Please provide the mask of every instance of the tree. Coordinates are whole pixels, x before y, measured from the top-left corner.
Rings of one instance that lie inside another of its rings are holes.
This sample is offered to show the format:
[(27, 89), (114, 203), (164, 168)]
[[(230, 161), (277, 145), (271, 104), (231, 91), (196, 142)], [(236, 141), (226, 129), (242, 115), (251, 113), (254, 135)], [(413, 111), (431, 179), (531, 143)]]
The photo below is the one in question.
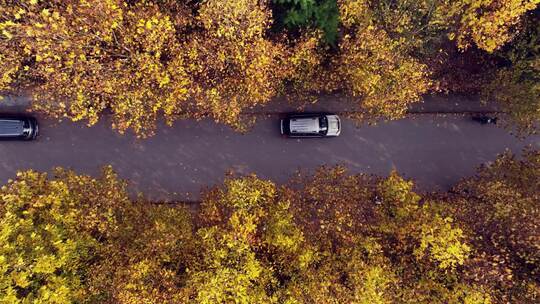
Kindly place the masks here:
[[(202, 226), (198, 232), (206, 249), (202, 262), (194, 274), (192, 283), (198, 291), (197, 299), (202, 302), (225, 302), (233, 298), (238, 301), (255, 303), (262, 302), (293, 303), (328, 302), (348, 303), (355, 297), (370, 299), (369, 295), (376, 294), (385, 288), (387, 280), (383, 274), (387, 269), (370, 262), (363, 257), (364, 250), (340, 245), (336, 250), (330, 251), (331, 244), (322, 241), (321, 236), (307, 237), (313, 232), (297, 222), (299, 213), (292, 207), (294, 203), (289, 201), (291, 189), (281, 194), (271, 182), (259, 180), (254, 175), (238, 179), (227, 179), (224, 186), (210, 191), (203, 200), (201, 218)], [(356, 276), (343, 282), (346, 272)], [(348, 288), (359, 291), (352, 296)], [(364, 279), (363, 273), (368, 274), (368, 278)]]
[(272, 22), (271, 13), (265, 1), (234, 0), (236, 1), (208, 0), (201, 2), (197, 19), (200, 24), (201, 30), (191, 35), (186, 43), (187, 54), (185, 61), (190, 63), (187, 71), (194, 80), (193, 96), (200, 113), (206, 113), (217, 121), (231, 125), (240, 129), (245, 128), (245, 124), (239, 122), (240, 116), (243, 111), (258, 105), (265, 104), (281, 90), (283, 81), (287, 71), (285, 60), (286, 51), (285, 46), (268, 39), (265, 34)]
[(369, 3), (377, 19), (384, 28), (392, 34), (422, 43), (428, 43), (432, 40), (440, 40), (446, 36), (452, 40), (456, 40), (456, 44), (461, 50), (465, 50), (473, 45), (489, 53), (493, 52), (508, 43), (520, 32), (521, 22), (526, 13), (535, 9), (540, 2), (536, 0), (459, 0), (455, 1), (443, 0), (424, 0), (411, 2), (406, 0), (390, 1), (383, 0)]
[(427, 67), (409, 54), (410, 50), (407, 46), (404, 39), (395, 39), (377, 24), (372, 16), (368, 1), (358, 0), (360, 1), (340, 1), (339, 5), (341, 22), (346, 33), (339, 45), (339, 57), (332, 63), (335, 68), (331, 79), (337, 88), (341, 88), (354, 97), (361, 98), (360, 107), (372, 116), (380, 116), (392, 119), (399, 118), (404, 115), (408, 105), (419, 100), (421, 95), (427, 92), (431, 85)]
[(469, 260), (471, 248), (468, 242), (468, 236), (462, 229), (461, 224), (453, 219), (450, 214), (445, 212), (444, 203), (434, 200), (428, 196), (421, 196), (413, 191), (414, 184), (400, 177), (396, 172), (392, 172), (388, 178), (379, 180), (377, 191), (379, 222), (376, 230), (384, 251), (389, 260), (393, 261), (394, 271), (399, 274), (402, 301), (406, 303), (490, 303), (492, 291), (482, 286), (466, 280), (467, 274), (463, 267)]
[(514, 41), (511, 47), (497, 54), (509, 63), (502, 67), (497, 71), (489, 84), (483, 91), (483, 100), (495, 100), (506, 112), (512, 121), (519, 127), (522, 132), (528, 132), (532, 133), (536, 132), (535, 127), (540, 118), (540, 50), (538, 46), (540, 43), (540, 14), (536, 16), (532, 17), (525, 23), (526, 28)]
[(3, 67), (2, 90), (9, 84), (13, 88), (25, 89), (27, 82), (33, 90), (34, 108), (57, 117), (66, 116), (73, 120), (87, 120), (90, 125), (96, 123), (101, 113), (107, 109), (112, 111), (114, 120), (113, 124), (121, 133), (130, 128), (141, 136), (152, 134), (158, 114), (162, 112), (170, 124), (189, 95), (190, 80), (185, 70), (185, 65), (181, 58), (182, 48), (176, 36), (191, 16), (177, 9), (175, 19), (168, 16), (166, 6), (159, 7), (151, 1), (142, 1), (132, 6), (120, 0), (54, 1), (23, 1), (2, 1), (0, 25), (3, 34), (0, 40), (1, 56), (10, 63)]
[(298, 303), (325, 303), (329, 302), (342, 303), (391, 303), (396, 300), (399, 280), (383, 252), (378, 239), (374, 238), (372, 229), (376, 222), (373, 198), (374, 181), (367, 175), (349, 176), (342, 167), (332, 168), (322, 167), (312, 175), (299, 174), (285, 187), (280, 190), (280, 201), (290, 201), (290, 212), (305, 238), (308, 260), (302, 258), (302, 267), (288, 274), (290, 280), (283, 292), (287, 294)]
[(339, 14), (336, 1), (332, 0), (273, 0), (277, 21), (292, 31), (302, 28), (314, 27), (321, 30), (323, 34), (323, 42), (334, 47), (338, 37)]
[(539, 182), (540, 170), (540, 155), (538, 151), (526, 151), (521, 160), (508, 153), (501, 156), (491, 165), (481, 168), (475, 176), (460, 183), (453, 190), (456, 195), (452, 202), (455, 215), (470, 230), (471, 242), (477, 250), (471, 268), (477, 269), (472, 279), (501, 289), (501, 301), (525, 303), (534, 303), (538, 301), (540, 288), (536, 279), (540, 271), (540, 257), (538, 247), (540, 235), (538, 220), (540, 209), (540, 186)]
[(135, 303), (173, 303), (184, 302), (188, 293), (182, 287), (186, 282), (188, 268), (196, 258), (192, 231), (191, 216), (185, 208), (146, 204), (130, 201), (123, 182), (119, 180), (110, 167), (106, 167), (100, 178), (96, 179), (57, 168), (54, 178), (31, 171), (19, 173), (16, 180), (3, 187), (0, 193), (0, 236), (3, 246), (0, 250), (0, 301), (8, 303), (24, 303), (34, 301), (51, 303), (94, 302)]
[(257, 252), (262, 251), (263, 241), (260, 235), (264, 230), (262, 222), (275, 198), (275, 186), (270, 182), (259, 180), (254, 176), (243, 178), (226, 180), (223, 189), (217, 188), (207, 194), (202, 204), (201, 222), (203, 226), (197, 232), (201, 247), (206, 249), (202, 255), (201, 262), (194, 266), (193, 272), (188, 283), (194, 291), (197, 302), (202, 303), (224, 303), (234, 301), (238, 303), (271, 303), (276, 302), (275, 296), (269, 293), (277, 282), (272, 267), (259, 258)]
[[(373, 19), (376, 27), (385, 31), (388, 36), (402, 44), (401, 52), (413, 54), (428, 68), (434, 81), (434, 89), (454, 92), (461, 91), (476, 93), (482, 91), (491, 80), (495, 68), (500, 62), (496, 55), (504, 46), (515, 44), (514, 37), (525, 36), (523, 29), (527, 27), (528, 13), (534, 10), (539, 2), (527, 0), (511, 1), (473, 1), (423, 0), (419, 1), (398, 0), (380, 1), (343, 1), (342, 10), (342, 20), (352, 16), (356, 10), (368, 15), (364, 20)], [(491, 86), (485, 92), (492, 92)], [(506, 78), (512, 78), (508, 74)]]
[(305, 232), (306, 237), (311, 238), (312, 242), (322, 246), (330, 247), (334, 244), (352, 245), (356, 240), (356, 238), (369, 233), (371, 225), (376, 221), (374, 204), (370, 204), (373, 197), (373, 189), (375, 185), (372, 179), (368, 176), (363, 175), (353, 176), (348, 175), (343, 167), (332, 168), (328, 167), (321, 167), (312, 175), (301, 174), (292, 179), (282, 193), (284, 200), (291, 201), (296, 220)]
[(538, 302), (538, 230), (540, 157), (538, 151), (528, 151), (520, 161), (508, 154), (459, 184), (450, 193), (422, 194), (415, 191), (413, 182), (404, 179), (395, 171), (385, 178), (365, 175), (350, 175), (341, 167), (323, 167), (312, 174), (299, 173), (287, 184), (280, 186), (252, 175), (241, 177), (228, 176), (222, 184), (204, 192), (200, 210), (192, 211), (177, 205), (159, 205), (129, 199), (124, 184), (108, 166), (97, 179), (57, 168), (55, 178), (31, 171), (21, 173), (0, 190), (0, 236), (3, 246), (0, 250), (0, 300), (12, 303), (39, 301), (58, 303), (84, 302), (125, 303), (324, 303), (466, 303), (483, 304), (512, 302), (533, 303)]
[(19, 173), (16, 180), (3, 187), (0, 192), (0, 235), (2, 246), (0, 250), (0, 301), (8, 303), (45, 302), (50, 303), (68, 303), (90, 299), (94, 296), (88, 286), (90, 268), (99, 262), (100, 257), (97, 253), (102, 247), (102, 239), (107, 239), (114, 233), (117, 224), (112, 207), (126, 201), (126, 194), (124, 186), (109, 169), (105, 169), (101, 178), (96, 180), (85, 176), (80, 176), (58, 169), (56, 180), (48, 180), (47, 175), (29, 171)]
[(413, 191), (413, 183), (402, 178), (394, 171), (388, 178), (377, 178), (364, 175), (348, 175), (344, 168), (320, 168), (314, 175), (300, 175), (289, 185), (283, 189), (283, 200), (290, 200), (299, 227), (303, 230), (309, 245), (317, 248), (314, 262), (302, 272), (296, 274), (290, 289), (300, 302), (318, 302), (335, 301), (339, 303), (460, 303), (465, 302), (486, 304), (490, 302), (490, 290), (466, 280), (467, 274), (462, 268), (469, 260), (470, 247), (466, 234), (461, 228), (461, 223), (456, 223), (436, 201), (427, 201)]
[(92, 278), (89, 283), (93, 290), (102, 295), (102, 300), (125, 304), (138, 303), (187, 303), (188, 291), (184, 288), (191, 266), (197, 258), (196, 247), (191, 214), (182, 206), (173, 206), (149, 204), (145, 202), (131, 202), (123, 206), (122, 212), (118, 214), (118, 229), (114, 236), (106, 243), (101, 252), (106, 258), (92, 269)]
[(448, 7), (449, 16), (458, 16), (457, 23), (453, 23), (453, 30), (450, 35), (451, 38), (455, 38), (458, 46), (463, 49), (470, 47), (472, 41), (480, 48), (490, 53), (498, 49), (510, 41), (519, 32), (514, 30), (519, 27), (520, 22), (525, 13), (536, 8), (540, 2), (539, 0), (462, 0), (452, 2)]

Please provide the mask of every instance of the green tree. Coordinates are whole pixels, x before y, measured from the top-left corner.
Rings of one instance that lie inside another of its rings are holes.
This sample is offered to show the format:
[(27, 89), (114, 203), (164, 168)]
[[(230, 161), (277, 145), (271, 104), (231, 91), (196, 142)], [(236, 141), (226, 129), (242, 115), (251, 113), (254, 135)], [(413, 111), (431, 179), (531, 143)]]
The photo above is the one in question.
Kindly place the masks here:
[(294, 30), (301, 28), (313, 27), (319, 29), (324, 33), (323, 38), (323, 42), (335, 46), (338, 37), (339, 13), (336, 0), (273, 0), (274, 6), (274, 12), (277, 12), (276, 20), (289, 29)]

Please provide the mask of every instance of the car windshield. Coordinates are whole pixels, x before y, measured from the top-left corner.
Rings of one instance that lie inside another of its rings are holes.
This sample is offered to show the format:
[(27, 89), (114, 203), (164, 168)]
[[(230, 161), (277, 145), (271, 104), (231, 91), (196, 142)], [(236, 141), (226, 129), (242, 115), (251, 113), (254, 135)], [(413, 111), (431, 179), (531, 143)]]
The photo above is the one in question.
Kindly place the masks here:
[(322, 134), (326, 134), (326, 133), (328, 129), (328, 120), (326, 116), (322, 116), (320, 117), (319, 118), (319, 133)]

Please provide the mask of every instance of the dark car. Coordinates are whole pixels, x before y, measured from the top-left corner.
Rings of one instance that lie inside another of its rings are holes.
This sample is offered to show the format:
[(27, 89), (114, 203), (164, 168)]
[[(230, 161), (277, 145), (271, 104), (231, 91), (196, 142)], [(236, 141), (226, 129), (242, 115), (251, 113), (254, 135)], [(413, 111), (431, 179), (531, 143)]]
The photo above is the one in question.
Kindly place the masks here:
[(0, 140), (5, 140), (9, 139), (16, 140), (32, 140), (36, 138), (39, 132), (38, 124), (36, 119), (32, 117), (20, 116), (4, 116), (0, 115)]
[(341, 129), (341, 123), (339, 117), (333, 114), (315, 113), (309, 114), (291, 114), (281, 120), (281, 134), (291, 137), (335, 137), (340, 135)]

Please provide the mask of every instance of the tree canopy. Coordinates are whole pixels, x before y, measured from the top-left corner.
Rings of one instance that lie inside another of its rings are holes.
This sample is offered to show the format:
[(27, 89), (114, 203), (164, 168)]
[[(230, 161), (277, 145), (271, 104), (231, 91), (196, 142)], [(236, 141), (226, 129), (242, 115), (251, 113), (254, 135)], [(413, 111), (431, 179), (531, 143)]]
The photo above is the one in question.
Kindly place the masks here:
[(480, 169), (476, 175), (457, 184), (450, 192), (425, 194), (415, 191), (414, 183), (393, 172), (387, 177), (351, 175), (342, 167), (323, 167), (310, 174), (300, 173), (283, 186), (251, 175), (240, 177), (228, 176), (222, 184), (203, 192), (200, 208), (189, 210), (179, 204), (159, 204), (129, 200), (124, 183), (108, 167), (97, 179), (60, 169), (52, 176), (31, 171), (22, 172), (0, 190), (0, 227), (2, 242), (0, 250), (0, 293), (2, 302), (17, 303), (36, 301), (55, 303), (361, 303), (537, 303), (539, 295), (538, 273), (540, 268), (538, 223), (540, 158), (537, 151), (530, 150), (519, 160), (509, 154), (503, 155), (492, 164)]
[[(292, 102), (299, 106), (306, 100), (312, 101), (324, 93), (343, 93), (358, 104), (359, 119), (383, 118), (392, 119), (403, 117), (410, 104), (420, 101), (423, 95), (439, 91), (451, 91), (460, 87), (448, 80), (475, 78), (472, 88), (492, 92), (491, 87), (502, 88), (492, 98), (500, 103), (512, 119), (529, 130), (538, 119), (536, 50), (539, 0), (391, 0), (277, 0), (273, 1), (229, 0), (178, 1), (170, 0), (52, 0), (0, 0), (0, 94), (31, 93), (33, 100), (33, 108), (58, 118), (63, 117), (95, 124), (104, 113), (112, 113), (112, 126), (121, 132), (129, 130), (142, 137), (153, 135), (158, 119), (163, 118), (169, 125), (179, 118), (210, 118), (244, 131), (249, 125), (245, 111), (257, 106), (263, 106), (279, 95), (289, 96)], [(467, 66), (475, 63), (483, 67), (477, 75), (456, 65), (455, 60)], [(515, 53), (529, 54), (518, 58)]]

